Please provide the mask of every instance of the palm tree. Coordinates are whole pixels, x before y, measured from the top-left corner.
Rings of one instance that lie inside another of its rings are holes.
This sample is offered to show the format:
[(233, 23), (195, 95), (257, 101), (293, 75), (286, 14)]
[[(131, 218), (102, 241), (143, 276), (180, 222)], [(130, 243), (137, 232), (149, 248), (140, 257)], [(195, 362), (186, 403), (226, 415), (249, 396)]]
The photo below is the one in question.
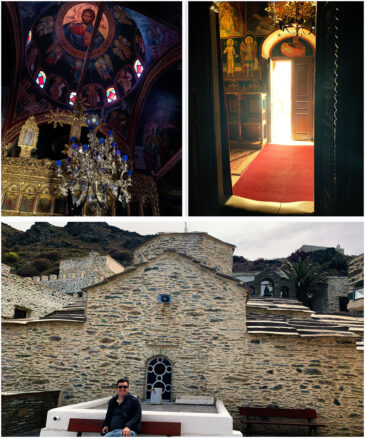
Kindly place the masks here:
[(296, 295), (299, 301), (300, 301), (306, 306), (311, 307), (311, 301), (313, 296), (326, 281), (326, 277), (330, 273), (324, 269), (325, 267), (313, 263), (310, 257), (306, 257), (303, 261), (300, 257), (297, 262), (286, 261), (285, 265), (280, 270), (289, 282), (290, 281), (294, 286), (296, 291)]

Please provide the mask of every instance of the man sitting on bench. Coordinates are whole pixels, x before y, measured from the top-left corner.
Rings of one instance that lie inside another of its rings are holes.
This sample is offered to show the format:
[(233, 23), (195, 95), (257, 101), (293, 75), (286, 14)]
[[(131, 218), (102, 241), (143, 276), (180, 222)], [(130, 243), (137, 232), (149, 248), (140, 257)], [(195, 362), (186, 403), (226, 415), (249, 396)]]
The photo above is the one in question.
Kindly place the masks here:
[(107, 437), (136, 437), (139, 432), (140, 434), (141, 426), (141, 407), (138, 399), (134, 396), (128, 393), (129, 389), (129, 383), (127, 379), (121, 379), (117, 381), (116, 390), (116, 394), (109, 402), (105, 419), (102, 426), (102, 433)]

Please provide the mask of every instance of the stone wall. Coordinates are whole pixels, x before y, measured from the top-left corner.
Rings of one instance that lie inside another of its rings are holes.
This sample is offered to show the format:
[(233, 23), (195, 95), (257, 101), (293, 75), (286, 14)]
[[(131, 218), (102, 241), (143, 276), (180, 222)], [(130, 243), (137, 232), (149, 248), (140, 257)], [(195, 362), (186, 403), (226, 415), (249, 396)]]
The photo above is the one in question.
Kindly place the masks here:
[[(311, 407), (317, 410), (320, 422), (328, 426), (319, 430), (320, 434), (327, 436), (361, 435), (363, 430), (363, 354), (355, 348), (355, 339), (331, 337), (295, 337), (246, 333), (246, 290), (233, 280), (178, 254), (168, 252), (88, 289), (87, 308), (87, 322), (82, 325), (62, 322), (39, 322), (21, 326), (10, 323), (3, 324), (2, 339), (3, 391), (13, 388), (41, 390), (57, 387), (63, 390), (63, 405), (104, 397), (112, 394), (116, 380), (122, 376), (130, 377), (131, 393), (145, 398), (146, 363), (154, 356), (166, 356), (173, 364), (172, 387), (173, 399), (178, 395), (212, 395), (222, 400), (234, 418), (236, 429), (242, 428), (236, 406), (274, 406), (298, 408)], [(159, 293), (172, 294), (172, 304), (157, 303)]]
[(2, 294), (1, 304), (2, 314), (2, 318), (13, 318), (15, 306), (21, 308), (29, 312), (28, 316), (34, 319), (61, 308), (68, 304), (75, 302), (75, 298), (67, 296), (64, 294), (47, 286), (38, 283), (29, 278), (20, 277), (10, 273), (10, 269), (7, 265), (2, 265), (2, 286), (1, 290)]
[(48, 410), (57, 407), (59, 398), (60, 391), (42, 391), (38, 392), (8, 393), (3, 393), (1, 399), (2, 420), (1, 425), (2, 431), (1, 436), (21, 436), (23, 433), (45, 427), (47, 414)]
[(330, 313), (339, 312), (340, 310), (339, 298), (342, 297), (347, 298), (348, 284), (348, 277), (343, 277), (332, 276), (327, 278), (327, 286), (328, 296), (327, 307), (324, 311)]
[(149, 258), (161, 253), (166, 250), (173, 250), (192, 257), (204, 264), (212, 268), (219, 268), (220, 272), (228, 275), (232, 275), (233, 259), (233, 252), (235, 247), (210, 236), (205, 233), (161, 233), (161, 234), (136, 248), (134, 252), (134, 264), (147, 261)]
[(62, 260), (60, 263), (59, 272), (58, 276), (54, 275), (37, 277), (33, 277), (33, 280), (39, 282), (46, 284), (51, 287), (67, 294), (76, 296), (84, 288), (101, 281), (106, 278), (124, 271), (125, 268), (108, 255), (104, 256), (99, 255), (96, 251), (92, 251), (89, 256), (77, 259)]
[(331, 276), (327, 276), (326, 279), (326, 283), (315, 295), (312, 301), (312, 309), (318, 312), (331, 313), (340, 312), (339, 297), (347, 297), (348, 287), (348, 277)]
[(364, 285), (364, 256), (362, 253), (361, 255), (352, 259), (349, 263), (348, 278), (349, 276), (349, 292), (352, 292), (355, 288), (360, 287)]
[(296, 298), (295, 290), (291, 282), (287, 280), (281, 275), (278, 274), (275, 270), (271, 269), (266, 269), (256, 275), (253, 281), (248, 281), (244, 283), (247, 288), (254, 288), (255, 296), (261, 296), (261, 282), (265, 280), (270, 280), (273, 285), (273, 297), (277, 298), (281, 298), (281, 289), (284, 287), (288, 289), (289, 294), (288, 298)]

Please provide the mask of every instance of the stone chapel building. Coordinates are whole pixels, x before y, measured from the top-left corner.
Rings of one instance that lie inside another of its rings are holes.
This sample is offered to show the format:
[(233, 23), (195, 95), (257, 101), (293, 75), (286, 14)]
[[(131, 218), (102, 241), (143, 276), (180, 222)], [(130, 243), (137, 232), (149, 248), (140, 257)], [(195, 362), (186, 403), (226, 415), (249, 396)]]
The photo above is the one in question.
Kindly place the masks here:
[(133, 266), (83, 289), (87, 296), (83, 318), (52, 318), (45, 307), (43, 318), (16, 320), (3, 318), (2, 337), (2, 391), (46, 391), (57, 389), (61, 391), (61, 406), (113, 395), (115, 381), (124, 375), (129, 378), (132, 393), (143, 399), (149, 399), (152, 387), (163, 387), (163, 401), (174, 400), (177, 395), (208, 395), (221, 399), (234, 419), (234, 429), (242, 429), (237, 406), (277, 406), (283, 408), (316, 408), (320, 422), (326, 424), (319, 432), (325, 436), (359, 436), (363, 430), (363, 354), (360, 341), (363, 320), (358, 318), (318, 315), (294, 299), (253, 297), (241, 282), (232, 277), (233, 246), (206, 233), (162, 233), (135, 249)]

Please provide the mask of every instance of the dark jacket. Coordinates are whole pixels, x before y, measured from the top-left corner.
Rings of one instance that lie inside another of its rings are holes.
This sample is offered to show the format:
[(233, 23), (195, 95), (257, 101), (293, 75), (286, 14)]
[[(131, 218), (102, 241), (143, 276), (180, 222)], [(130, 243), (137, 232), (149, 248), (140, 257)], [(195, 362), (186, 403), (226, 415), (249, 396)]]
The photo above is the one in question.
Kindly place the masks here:
[(117, 402), (117, 394), (110, 399), (105, 419), (103, 423), (102, 427), (106, 426), (110, 429), (113, 411), (115, 407), (120, 407), (121, 415), (121, 428), (127, 427), (137, 433), (140, 433), (141, 427), (141, 407), (139, 402), (137, 398), (131, 394), (127, 394), (124, 399), (123, 403), (119, 406)]

